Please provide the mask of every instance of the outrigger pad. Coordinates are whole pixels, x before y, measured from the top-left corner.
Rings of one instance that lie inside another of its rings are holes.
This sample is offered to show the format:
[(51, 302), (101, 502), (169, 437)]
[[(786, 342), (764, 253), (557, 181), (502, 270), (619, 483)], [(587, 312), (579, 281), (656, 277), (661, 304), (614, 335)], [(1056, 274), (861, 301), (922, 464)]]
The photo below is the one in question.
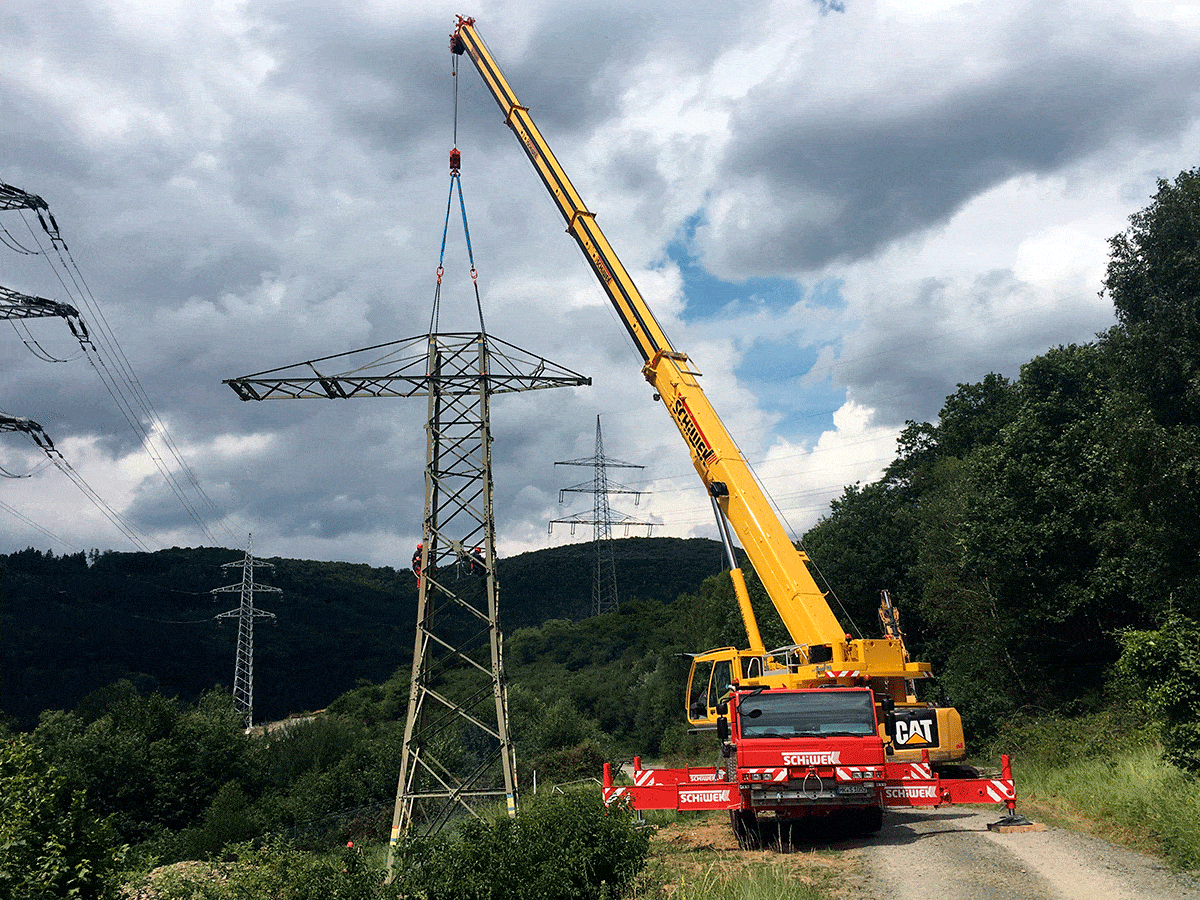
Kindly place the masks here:
[(1047, 826), (1042, 823), (1034, 823), (1025, 816), (1013, 813), (995, 822), (987, 825), (988, 830), (999, 833), (1013, 833), (1042, 832), (1047, 830)]

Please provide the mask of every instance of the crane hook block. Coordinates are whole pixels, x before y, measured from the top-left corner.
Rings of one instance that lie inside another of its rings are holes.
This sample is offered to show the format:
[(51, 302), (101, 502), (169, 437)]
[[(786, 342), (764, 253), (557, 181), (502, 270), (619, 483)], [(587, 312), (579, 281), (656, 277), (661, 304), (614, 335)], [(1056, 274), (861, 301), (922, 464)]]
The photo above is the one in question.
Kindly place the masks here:
[(450, 152), (450, 169), (452, 174), (458, 174), (461, 166), (461, 152), (456, 148), (452, 148)]
[(450, 48), (453, 53), (457, 55), (461, 55), (465, 52), (466, 48), (460, 33), (463, 26), (474, 26), (476, 20), (472, 17), (457, 16), (458, 21), (456, 29), (450, 36)]

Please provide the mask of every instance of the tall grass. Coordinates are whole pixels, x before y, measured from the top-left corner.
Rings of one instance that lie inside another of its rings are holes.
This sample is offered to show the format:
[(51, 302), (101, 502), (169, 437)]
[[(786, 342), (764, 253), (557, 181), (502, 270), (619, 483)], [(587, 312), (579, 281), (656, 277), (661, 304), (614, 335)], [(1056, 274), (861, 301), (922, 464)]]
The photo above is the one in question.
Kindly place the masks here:
[(1200, 780), (1163, 761), (1160, 748), (1147, 733), (1121, 732), (1109, 713), (1071, 719), (1042, 719), (1007, 735), (1021, 749), (1014, 751), (1014, 773), (1017, 783), (1019, 808), (1022, 798), (1076, 825), (1083, 818), (1102, 836), (1165, 858), (1174, 868), (1200, 869)]
[(675, 876), (665, 880), (656, 880), (651, 884), (641, 883), (630, 895), (629, 900), (639, 900), (643, 897), (668, 897), (672, 900), (828, 900), (830, 895), (815, 885), (807, 883), (799, 878), (795, 869), (772, 865), (753, 866), (731, 866), (717, 862), (709, 865), (701, 870)]

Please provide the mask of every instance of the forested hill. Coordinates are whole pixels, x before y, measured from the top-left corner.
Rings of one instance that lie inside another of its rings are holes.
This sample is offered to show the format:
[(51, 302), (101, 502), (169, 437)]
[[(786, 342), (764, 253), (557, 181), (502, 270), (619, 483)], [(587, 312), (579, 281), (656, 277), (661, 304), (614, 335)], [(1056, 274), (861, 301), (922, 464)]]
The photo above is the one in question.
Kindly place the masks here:
[[(57, 556), (32, 549), (0, 557), (0, 712), (31, 728), (43, 709), (71, 709), (86, 695), (119, 679), (130, 679), (141, 689), (194, 701), (205, 689), (232, 683), (237, 621), (218, 624), (213, 616), (239, 605), (239, 592), (211, 594), (212, 588), (241, 583), (241, 568), (221, 565), (243, 559), (242, 551), (217, 548), (172, 549), (149, 553), (111, 552)], [(412, 571), (355, 564), (272, 558), (256, 579), (283, 592), (257, 594), (255, 604), (279, 616), (274, 627), (259, 623), (255, 633), (255, 710), (258, 721), (322, 707), (364, 679), (379, 683), (410, 665), (417, 587)], [(591, 542), (526, 553), (499, 561), (502, 619), (506, 632), (552, 619), (579, 619), (590, 614), (595, 553)], [(722, 568), (720, 544), (705, 539), (631, 538), (613, 542), (621, 597), (668, 602)]]

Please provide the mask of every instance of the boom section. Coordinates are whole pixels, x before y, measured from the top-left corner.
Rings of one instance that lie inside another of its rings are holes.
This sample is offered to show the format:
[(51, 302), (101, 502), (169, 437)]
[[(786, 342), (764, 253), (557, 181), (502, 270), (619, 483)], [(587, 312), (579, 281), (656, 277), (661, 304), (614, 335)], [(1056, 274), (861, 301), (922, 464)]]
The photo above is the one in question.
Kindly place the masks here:
[(514, 133), (567, 223), (567, 230), (576, 239), (617, 311), (644, 360), (649, 360), (657, 351), (672, 351), (669, 341), (625, 268), (595, 222), (594, 214), (589, 211), (530, 116), (527, 108), (521, 104), (469, 19), (461, 20), (451, 42), (451, 49), (457, 53), (465, 52), (475, 65), (500, 108), (507, 124)]
[(733, 528), (791, 636), (797, 643), (834, 645), (834, 661), (846, 659), (846, 635), (805, 565), (805, 556), (797, 551), (758, 485), (748, 465), (701, 388), (686, 355), (675, 351), (654, 315), (534, 123), (527, 108), (521, 104), (469, 18), (461, 18), (449, 44), (453, 53), (469, 55), (551, 196), (643, 358), (643, 374), (666, 407), (689, 448), (694, 468)]

